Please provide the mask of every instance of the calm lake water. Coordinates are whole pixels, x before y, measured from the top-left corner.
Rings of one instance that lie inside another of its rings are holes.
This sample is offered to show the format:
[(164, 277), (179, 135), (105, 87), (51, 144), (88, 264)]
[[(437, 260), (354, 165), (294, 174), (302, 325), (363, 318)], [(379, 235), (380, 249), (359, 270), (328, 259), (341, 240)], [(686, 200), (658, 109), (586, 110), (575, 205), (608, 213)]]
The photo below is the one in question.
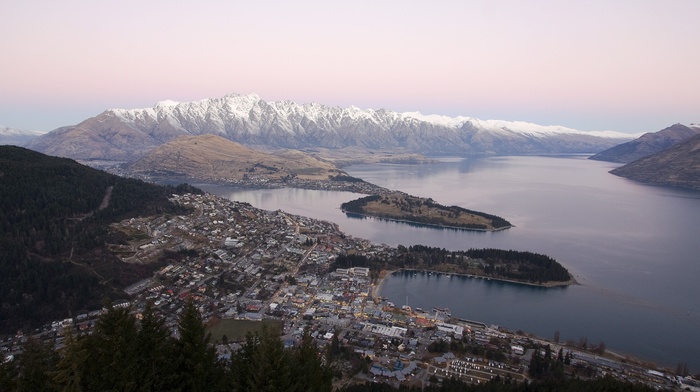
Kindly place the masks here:
[(291, 189), (243, 191), (222, 187), (201, 186), (207, 191), (269, 210), (281, 209), (293, 213), (335, 222), (348, 234), (391, 245), (423, 244), (455, 250), (486, 247), (534, 251), (554, 257), (572, 272), (581, 285), (555, 289), (543, 289), (485, 280), (417, 274), (395, 274), (385, 280), (380, 293), (396, 303), (429, 309), (435, 306), (450, 308), (453, 315), (551, 338), (558, 329), (562, 340), (586, 338), (591, 345), (604, 341), (608, 349), (650, 360), (675, 369), (677, 362), (687, 362), (692, 372), (700, 371), (700, 248), (700, 192), (644, 185), (606, 173), (617, 164), (587, 160), (582, 156), (560, 157), (498, 157), (441, 159), (440, 163), (427, 165), (358, 165), (345, 169), (350, 174), (381, 186), (433, 199), (442, 204), (459, 206), (502, 216), (516, 226), (512, 229), (494, 233), (434, 229), (372, 219), (347, 218), (338, 208), (341, 203), (361, 196), (353, 193)]

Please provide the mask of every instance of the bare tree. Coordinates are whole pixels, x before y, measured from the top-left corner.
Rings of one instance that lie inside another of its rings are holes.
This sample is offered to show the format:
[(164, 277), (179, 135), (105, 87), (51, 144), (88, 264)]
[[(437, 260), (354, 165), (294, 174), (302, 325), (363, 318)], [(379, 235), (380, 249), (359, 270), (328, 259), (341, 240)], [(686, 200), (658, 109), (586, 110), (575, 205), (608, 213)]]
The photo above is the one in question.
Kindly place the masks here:
[(600, 355), (602, 355), (604, 354), (606, 350), (606, 346), (603, 340), (602, 342), (602, 339), (598, 345), (597, 350)]
[(583, 336), (585, 337), (581, 337), (579, 341), (579, 347), (585, 350), (589, 347), (588, 346), (587, 337)]

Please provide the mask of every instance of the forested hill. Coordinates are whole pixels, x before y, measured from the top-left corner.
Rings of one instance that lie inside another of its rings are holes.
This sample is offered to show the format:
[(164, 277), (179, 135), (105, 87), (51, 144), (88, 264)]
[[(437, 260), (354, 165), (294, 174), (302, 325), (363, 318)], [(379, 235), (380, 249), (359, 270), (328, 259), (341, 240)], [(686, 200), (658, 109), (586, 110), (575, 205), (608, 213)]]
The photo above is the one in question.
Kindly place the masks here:
[(372, 277), (376, 276), (381, 269), (412, 269), (480, 276), (548, 287), (566, 285), (576, 283), (566, 268), (550, 257), (545, 255), (524, 251), (493, 249), (470, 249), (466, 251), (449, 251), (443, 248), (415, 245), (407, 247), (399, 245), (395, 256), (387, 259), (371, 258), (355, 255), (340, 255), (330, 268), (370, 267)]
[(168, 201), (168, 196), (179, 189), (153, 185), (137, 180), (123, 178), (84, 166), (70, 159), (52, 157), (19, 147), (0, 145), (0, 315), (2, 332), (15, 331), (19, 328), (33, 327), (43, 322), (67, 316), (69, 312), (76, 312), (98, 307), (104, 297), (118, 295), (120, 284), (126, 284), (147, 272), (144, 268), (123, 264), (102, 249), (108, 234), (108, 224), (128, 217), (174, 211), (175, 206)]

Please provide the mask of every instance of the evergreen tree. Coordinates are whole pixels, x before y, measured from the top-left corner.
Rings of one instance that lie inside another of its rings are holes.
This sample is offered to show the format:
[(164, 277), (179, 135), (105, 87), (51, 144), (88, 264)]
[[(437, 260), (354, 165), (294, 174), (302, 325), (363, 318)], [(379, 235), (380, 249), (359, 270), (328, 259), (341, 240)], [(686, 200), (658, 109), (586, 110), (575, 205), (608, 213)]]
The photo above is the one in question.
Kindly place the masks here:
[(11, 391), (15, 390), (16, 378), (17, 378), (15, 365), (13, 361), (4, 362), (5, 358), (0, 358), (3, 362), (0, 362), (0, 391)]
[(135, 318), (130, 314), (128, 309), (110, 308), (106, 314), (102, 315), (96, 324), (94, 333), (85, 339), (85, 347), (89, 348), (84, 368), (85, 373), (86, 390), (105, 391), (135, 391), (137, 388), (135, 374), (136, 374), (137, 354), (136, 346), (137, 340), (137, 328)]
[[(304, 391), (314, 392), (331, 391), (332, 387), (332, 374), (330, 368), (322, 364), (319, 356), (318, 349), (308, 330), (304, 330), (300, 346), (293, 351), (293, 367), (292, 371), (294, 383), (292, 390), (301, 392)], [(337, 337), (334, 336), (335, 340), (337, 344)]]
[(23, 348), (23, 352), (19, 358), (18, 375), (16, 387), (16, 391), (21, 392), (33, 392), (50, 391), (52, 387), (50, 374), (55, 368), (58, 359), (57, 355), (52, 348), (32, 338), (30, 338)]
[(201, 315), (192, 301), (188, 301), (181, 315), (178, 326), (179, 338), (175, 343), (174, 351), (176, 382), (181, 391), (194, 391), (213, 390), (212, 384), (217, 381), (214, 376), (217, 375), (217, 363), (214, 349), (209, 345), (210, 337), (203, 324)]
[(174, 384), (174, 366), (173, 359), (174, 346), (168, 330), (164, 326), (164, 320), (155, 314), (150, 303), (148, 303), (143, 313), (137, 337), (137, 351), (136, 382), (139, 391), (159, 391), (166, 390)]
[(68, 392), (80, 392), (84, 390), (84, 369), (88, 355), (87, 350), (83, 345), (81, 340), (76, 338), (70, 330), (66, 335), (64, 348), (59, 352), (60, 356), (56, 369), (52, 375), (53, 382), (57, 390)]
[(253, 342), (257, 343), (257, 347), (252, 350), (251, 364), (252, 370), (248, 375), (248, 384), (252, 391), (274, 392), (275, 391), (285, 391), (289, 390), (292, 384), (290, 379), (292, 375), (291, 362), (289, 355), (279, 337), (278, 333), (274, 330), (264, 326), (261, 331), (257, 334), (257, 339), (253, 339)]

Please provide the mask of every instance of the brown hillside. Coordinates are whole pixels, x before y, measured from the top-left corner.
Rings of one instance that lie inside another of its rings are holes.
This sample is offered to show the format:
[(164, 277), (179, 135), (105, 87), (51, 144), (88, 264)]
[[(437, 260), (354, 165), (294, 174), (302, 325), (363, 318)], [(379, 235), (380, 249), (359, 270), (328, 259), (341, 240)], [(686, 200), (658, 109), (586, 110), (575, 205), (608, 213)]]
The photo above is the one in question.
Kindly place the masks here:
[(131, 173), (169, 176), (179, 176), (203, 180), (213, 180), (228, 179), (235, 180), (259, 178), (276, 179), (291, 177), (313, 180), (325, 180), (332, 176), (344, 173), (331, 164), (299, 151), (289, 150), (280, 150), (273, 152), (264, 152), (248, 148), (219, 136), (209, 134), (197, 136), (182, 136), (155, 149), (142, 158), (128, 165), (127, 170)]
[(695, 189), (700, 189), (700, 134), (664, 150), (656, 154), (646, 157), (612, 170), (611, 173), (634, 180), (654, 184), (676, 186)]

